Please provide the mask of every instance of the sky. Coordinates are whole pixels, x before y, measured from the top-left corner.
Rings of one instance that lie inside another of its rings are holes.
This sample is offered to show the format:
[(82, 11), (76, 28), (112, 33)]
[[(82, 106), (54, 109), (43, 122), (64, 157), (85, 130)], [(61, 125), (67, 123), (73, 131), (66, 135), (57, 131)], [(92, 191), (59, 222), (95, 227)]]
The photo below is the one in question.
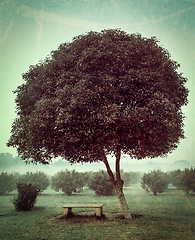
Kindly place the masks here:
[[(91, 0), (0, 0), (0, 153), (4, 153), (8, 152), (17, 157), (17, 151), (13, 148), (9, 148), (5, 145), (10, 136), (11, 127), (12, 123), (16, 116), (15, 111), (15, 104), (14, 100), (16, 96), (12, 91), (23, 83), (22, 74), (28, 71), (30, 65), (33, 65), (44, 59), (52, 50), (56, 50), (61, 43), (67, 42), (71, 42), (73, 37), (91, 31), (101, 31), (102, 29), (119, 28), (128, 33), (140, 33), (145, 37), (156, 36), (160, 43), (158, 43), (169, 51), (172, 59), (178, 62), (182, 66), (178, 69), (188, 80), (186, 86), (190, 92), (188, 98), (189, 102), (187, 106), (182, 108), (186, 118), (184, 123), (185, 139), (181, 141), (178, 148), (165, 158), (161, 158), (153, 159), (152, 161), (164, 164), (171, 164), (179, 160), (185, 160), (189, 162), (191, 166), (195, 166), (195, 125), (194, 127), (195, 112), (194, 108), (195, 104), (195, 0)], [(122, 160), (125, 163), (140, 164), (140, 166), (151, 160), (146, 159), (141, 161), (132, 160), (129, 156), (124, 156)]]

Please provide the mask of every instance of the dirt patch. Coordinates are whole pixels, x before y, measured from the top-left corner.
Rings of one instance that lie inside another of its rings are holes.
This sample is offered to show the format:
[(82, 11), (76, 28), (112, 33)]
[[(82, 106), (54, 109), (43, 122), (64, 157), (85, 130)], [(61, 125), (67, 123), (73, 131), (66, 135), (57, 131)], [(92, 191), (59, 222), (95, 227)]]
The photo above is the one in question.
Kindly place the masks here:
[[(124, 216), (120, 213), (116, 213), (104, 212), (106, 213), (102, 215), (104, 216), (99, 217), (94, 214), (90, 214), (89, 212), (83, 212), (79, 214), (72, 214), (68, 216), (64, 216), (60, 214), (56, 215), (54, 215), (49, 219), (52, 220), (52, 219), (60, 223), (66, 222), (73, 223), (87, 223), (101, 221), (113, 221), (119, 219), (124, 219)], [(143, 215), (137, 214), (131, 214), (133, 220), (134, 219), (139, 219), (144, 216)]]

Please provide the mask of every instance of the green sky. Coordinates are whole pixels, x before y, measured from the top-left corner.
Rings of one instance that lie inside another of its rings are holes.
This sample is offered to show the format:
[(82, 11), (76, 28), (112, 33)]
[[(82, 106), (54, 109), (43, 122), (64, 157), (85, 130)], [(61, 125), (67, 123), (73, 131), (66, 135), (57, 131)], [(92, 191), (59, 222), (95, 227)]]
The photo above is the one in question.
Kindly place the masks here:
[[(183, 109), (186, 116), (185, 125), (185, 133), (186, 139), (182, 140), (178, 149), (164, 159), (155, 159), (155, 161), (172, 162), (179, 160), (187, 160), (195, 167), (195, 129), (194, 125), (195, 113), (194, 109), (195, 97), (195, 0), (88, 0), (0, 0), (0, 114), (0, 153), (7, 152), (17, 155), (15, 149), (6, 147), (6, 143), (10, 135), (11, 125), (15, 116), (15, 107), (13, 90), (23, 83), (21, 75), (28, 70), (29, 66), (35, 64), (40, 60), (43, 60), (51, 51), (56, 49), (60, 43), (71, 41), (74, 36), (87, 32), (90, 30), (95, 31), (111, 28), (120, 28), (129, 33), (140, 33), (145, 37), (156, 36), (160, 41), (160, 45), (163, 45), (171, 54), (172, 58), (181, 64), (179, 71), (183, 73), (183, 76), (188, 78), (187, 86), (190, 91), (188, 106)], [(128, 156), (124, 160), (129, 161)]]

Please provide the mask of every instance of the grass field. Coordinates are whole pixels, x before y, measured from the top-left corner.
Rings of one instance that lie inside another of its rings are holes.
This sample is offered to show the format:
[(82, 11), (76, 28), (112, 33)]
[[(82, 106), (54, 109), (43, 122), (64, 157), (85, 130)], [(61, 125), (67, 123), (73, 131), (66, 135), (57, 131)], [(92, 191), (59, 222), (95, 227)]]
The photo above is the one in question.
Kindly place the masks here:
[[(42, 195), (38, 196), (36, 205), (31, 212), (16, 212), (11, 201), (16, 195), (12, 194), (4, 196), (0, 196), (0, 239), (4, 240), (19, 239), (23, 240), (32, 239), (64, 239), (68, 240), (75, 239), (81, 240), (94, 239), (110, 240), (111, 239), (155, 239), (181, 239), (195, 239), (195, 196), (191, 195), (187, 196), (184, 193), (173, 188), (169, 188), (165, 193), (157, 196), (153, 196), (147, 193), (138, 186), (133, 186), (129, 189), (124, 191), (132, 214), (143, 215), (132, 220), (127, 220), (121, 219), (121, 211), (117, 196), (107, 197), (95, 196), (93, 191), (86, 189), (82, 192), (72, 196), (68, 196), (49, 190), (44, 191)], [(93, 209), (72, 209), (76, 217), (69, 219), (64, 219), (62, 206), (67, 203), (101, 203), (105, 204), (104, 209), (105, 218), (100, 219), (96, 219)]]

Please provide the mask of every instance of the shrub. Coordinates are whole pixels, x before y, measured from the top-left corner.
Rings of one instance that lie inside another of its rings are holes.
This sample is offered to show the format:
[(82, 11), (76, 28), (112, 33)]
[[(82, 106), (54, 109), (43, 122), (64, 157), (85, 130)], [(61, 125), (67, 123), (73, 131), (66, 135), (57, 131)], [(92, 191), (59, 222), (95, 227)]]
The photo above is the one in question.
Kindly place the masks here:
[(180, 170), (175, 170), (169, 173), (169, 175), (170, 183), (176, 187), (177, 189), (181, 190), (183, 187), (182, 178), (183, 172)]
[(0, 176), (0, 195), (2, 195), (7, 194), (7, 193), (12, 191), (16, 189), (16, 179), (15, 175), (11, 173), (11, 174), (6, 173), (2, 172)]
[(152, 191), (154, 195), (157, 195), (157, 193), (161, 193), (165, 191), (168, 186), (169, 182), (168, 183), (167, 177), (165, 173), (160, 171), (161, 170), (156, 170), (158, 171), (152, 171), (149, 173), (143, 175), (141, 183), (141, 187), (147, 191), (147, 192)]
[(65, 171), (61, 171), (54, 175), (52, 178), (51, 188), (56, 191), (58, 192), (60, 190), (66, 194), (66, 195), (70, 195), (74, 192), (80, 192), (85, 184), (85, 181), (84, 174), (77, 172), (74, 170), (71, 171), (67, 170)]
[(103, 196), (110, 196), (115, 195), (115, 192), (112, 184), (108, 175), (105, 171), (101, 170), (102, 171), (92, 173), (91, 175), (91, 179), (89, 181), (89, 188), (95, 191), (96, 195)]
[(194, 170), (191, 166), (191, 169), (186, 168), (183, 172), (181, 178), (182, 185), (182, 189), (185, 193), (189, 194), (188, 193), (191, 191), (195, 192), (195, 167)]
[(195, 192), (195, 168), (192, 168), (192, 166), (189, 170), (189, 167), (182, 171), (180, 170), (176, 170), (170, 173), (170, 180), (171, 182), (177, 189), (182, 190), (187, 194), (191, 191)]
[(36, 199), (40, 191), (40, 189), (35, 185), (24, 183), (18, 183), (17, 186), (18, 191), (18, 195), (16, 199), (13, 200), (13, 204), (14, 204), (16, 210), (19, 211), (30, 211), (34, 206), (36, 202)]
[(36, 185), (40, 190), (41, 191), (45, 190), (50, 184), (50, 182), (48, 177), (44, 172), (38, 171), (40, 172), (31, 173), (33, 172), (27, 172), (27, 173), (20, 176), (18, 182), (22, 183), (26, 183), (34, 185)]

